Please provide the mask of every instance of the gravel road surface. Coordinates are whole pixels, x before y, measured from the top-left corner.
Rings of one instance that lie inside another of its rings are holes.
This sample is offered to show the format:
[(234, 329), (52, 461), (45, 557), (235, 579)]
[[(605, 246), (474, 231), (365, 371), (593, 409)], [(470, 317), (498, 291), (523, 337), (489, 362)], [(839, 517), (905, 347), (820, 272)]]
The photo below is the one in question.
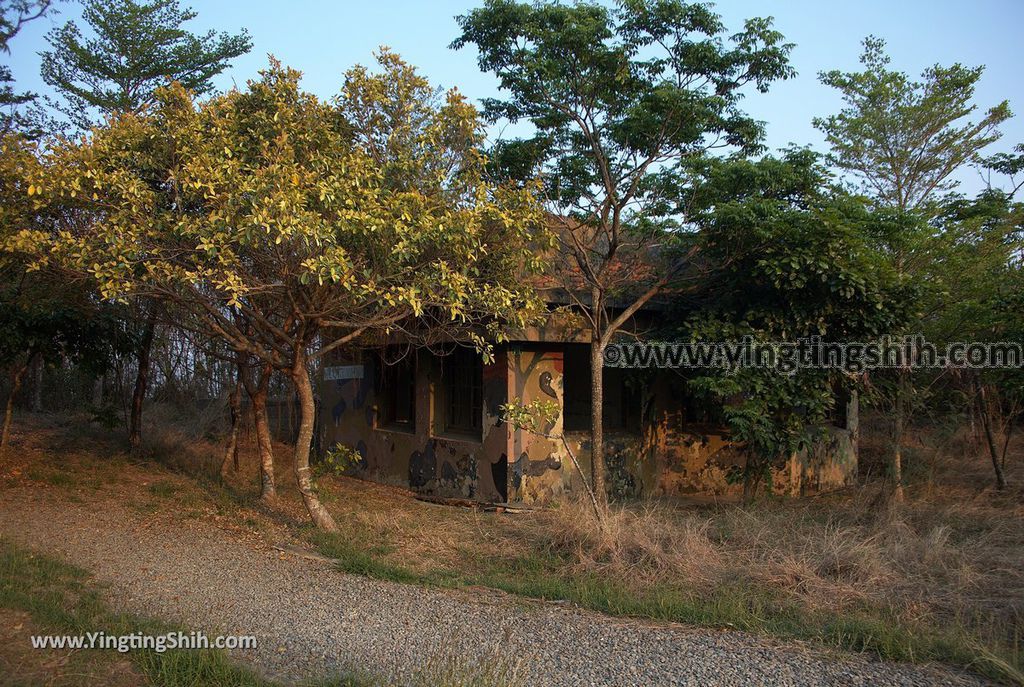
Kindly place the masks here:
[(639, 685), (984, 685), (975, 677), (936, 667), (885, 663), (805, 646), (780, 643), (747, 634), (616, 619), (562, 605), (525, 601), (486, 590), (450, 591), (423, 588), (341, 574), (326, 563), (248, 540), (203, 521), (176, 522), (108, 504), (71, 503), (56, 490), (29, 487), (0, 490), (0, 536), (47, 554), (59, 556), (93, 572), (115, 607), (182, 623), (191, 629), (258, 636), (259, 649), (237, 652), (237, 658), (254, 664), (269, 676), (288, 681), (355, 668), (401, 682), (423, 665), (471, 664), (478, 659), (519, 671), (519, 684), (544, 686)]

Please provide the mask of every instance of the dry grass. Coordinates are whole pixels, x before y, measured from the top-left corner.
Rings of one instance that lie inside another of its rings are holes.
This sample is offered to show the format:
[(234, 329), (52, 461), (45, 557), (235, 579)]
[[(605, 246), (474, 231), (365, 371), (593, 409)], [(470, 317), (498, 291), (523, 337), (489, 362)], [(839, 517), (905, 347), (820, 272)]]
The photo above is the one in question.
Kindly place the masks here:
[(695, 587), (712, 586), (728, 573), (729, 563), (717, 542), (718, 536), (711, 521), (696, 517), (687, 517), (666, 506), (650, 504), (629, 508), (611, 507), (603, 529), (595, 527), (590, 503), (568, 502), (546, 514), (544, 525), (534, 532), (536, 543), (572, 561), (574, 571), (613, 576), (640, 585), (657, 584), (669, 578), (689, 580)]
[(520, 515), (493, 515), (420, 503), (403, 490), (342, 479), (324, 484), (344, 532), (332, 545), (320, 540), (322, 550), (344, 560), (359, 560), (350, 570), (399, 580), (443, 584), (479, 584), (544, 598), (566, 598), (606, 611), (733, 626), (797, 636), (809, 636), (848, 647), (873, 650), (889, 658), (950, 660), (1004, 679), (1024, 682), (1024, 466), (1020, 444), (1010, 459), (1011, 490), (995, 493), (986, 459), (962, 434), (940, 435), (933, 428), (912, 438), (906, 503), (894, 504), (884, 481), (875, 478), (842, 493), (798, 501), (769, 499), (753, 505), (706, 506), (667, 501), (612, 507), (604, 531), (596, 527), (587, 504), (570, 502), (544, 511)]
[(883, 485), (867, 485), (849, 494), (801, 502), (767, 502), (752, 506), (688, 509), (664, 505), (612, 509), (604, 533), (593, 526), (585, 504), (570, 504), (550, 512), (552, 523), (534, 532), (540, 546), (549, 546), (572, 563), (575, 571), (613, 577), (629, 586), (642, 588), (678, 582), (705, 596), (727, 583), (760, 588), (810, 611), (837, 614), (871, 608), (903, 622), (940, 626), (951, 623), (978, 631), (985, 639), (1005, 643), (1019, 653), (1024, 632), (1024, 510), (1019, 487), (1016, 493), (999, 495), (968, 480), (953, 461), (942, 467), (949, 484), (923, 483), (912, 488), (906, 504), (891, 504)]
[[(169, 468), (195, 476), (218, 477), (225, 448), (223, 439), (229, 428), (226, 418), (226, 400), (216, 399), (209, 402), (192, 406), (184, 406), (168, 404), (155, 404), (147, 407), (144, 417), (144, 440), (142, 456), (156, 459)], [(246, 426), (242, 431), (241, 439), (252, 443), (254, 439)]]
[[(540, 598), (565, 599), (606, 612), (723, 626), (819, 640), (842, 647), (873, 651), (887, 658), (949, 661), (1024, 684), (1024, 442), (1018, 441), (1007, 461), (1011, 490), (995, 493), (988, 461), (966, 433), (940, 425), (914, 435), (907, 451), (907, 502), (893, 505), (881, 475), (880, 439), (867, 430), (863, 447), (865, 467), (873, 476), (846, 492), (806, 500), (766, 500), (750, 506), (651, 502), (612, 507), (604, 532), (595, 527), (587, 504), (569, 502), (547, 510), (517, 514), (486, 513), (417, 501), (408, 490), (343, 478), (321, 478), (322, 497), (343, 530), (339, 536), (314, 538), (320, 549), (346, 570), (409, 582), (452, 586), (477, 585)], [(273, 513), (253, 506), (258, 488), (254, 447), (243, 440), (242, 472), (222, 486), (215, 476), (223, 446), (204, 424), (167, 417), (149, 436), (157, 465), (174, 467), (154, 482), (154, 464), (111, 469), (123, 443), (61, 419), (19, 434), (25, 460), (20, 476), (37, 475), (53, 486), (80, 491), (83, 484), (116, 483), (111, 493), (171, 508), (186, 499), (201, 513), (215, 512), (273, 537), (309, 535), (283, 447), (277, 450), (282, 501)], [(38, 456), (53, 454), (62, 451), (59, 469)], [(128, 490), (125, 481), (144, 485)]]

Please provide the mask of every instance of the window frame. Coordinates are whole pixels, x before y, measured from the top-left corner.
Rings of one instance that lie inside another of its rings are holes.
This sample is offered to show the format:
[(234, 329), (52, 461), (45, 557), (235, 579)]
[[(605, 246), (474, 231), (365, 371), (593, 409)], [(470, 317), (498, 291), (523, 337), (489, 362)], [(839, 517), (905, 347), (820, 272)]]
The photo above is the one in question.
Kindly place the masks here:
[[(592, 390), (590, 384), (590, 355), (589, 344), (567, 344), (563, 353), (563, 428), (565, 432), (582, 433), (591, 431), (591, 408)], [(629, 378), (627, 369), (619, 368), (606, 368), (603, 375), (603, 410), (602, 415), (604, 432), (634, 435), (642, 435), (644, 431), (642, 414), (640, 406), (642, 400), (641, 395)]]
[[(472, 441), (478, 443), (483, 442), (483, 380), (484, 366), (482, 360), (474, 349), (459, 348), (452, 353), (440, 358), (440, 370), (439, 393), (436, 398), (440, 403), (435, 403), (435, 419), (439, 427), (439, 434), (444, 437)], [(456, 414), (455, 403), (464, 403), (469, 406)], [(469, 420), (469, 424), (462, 424), (454, 415), (465, 415)]]
[[(375, 429), (415, 434), (417, 426), (417, 405), (416, 400), (418, 363), (415, 351), (409, 351), (400, 359), (392, 363), (388, 363), (386, 349), (377, 351), (375, 359), (377, 372), (375, 392), (377, 396), (377, 412)], [(389, 380), (397, 381), (404, 368), (407, 373), (409, 399), (400, 405), (408, 404), (406, 410), (410, 418), (406, 421), (397, 419), (400, 397), (397, 384), (389, 384)]]

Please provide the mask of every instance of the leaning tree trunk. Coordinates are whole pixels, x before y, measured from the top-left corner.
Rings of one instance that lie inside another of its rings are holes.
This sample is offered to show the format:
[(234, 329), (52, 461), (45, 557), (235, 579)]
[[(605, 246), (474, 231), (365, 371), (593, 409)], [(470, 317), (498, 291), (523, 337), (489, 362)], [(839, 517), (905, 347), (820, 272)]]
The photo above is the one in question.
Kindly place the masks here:
[(141, 429), (143, 406), (148, 384), (151, 350), (156, 328), (157, 311), (155, 303), (151, 308), (147, 318), (146, 325), (137, 355), (138, 369), (132, 397), (129, 427), (129, 442), (133, 452), (141, 447), (142, 440)]
[(239, 379), (229, 394), (228, 398), (230, 413), (230, 431), (229, 438), (222, 463), (220, 472), (222, 477), (226, 476), (231, 469), (236, 474), (239, 470), (239, 432), (241, 421), (241, 380)]
[(2, 431), (0, 434), (0, 453), (4, 452), (9, 442), (15, 398), (20, 389), (24, 375), (27, 370), (32, 359), (32, 355), (28, 357), (24, 363), (13, 370), (11, 381), (11, 387), (7, 401)]
[(603, 427), (603, 381), (604, 347), (598, 333), (594, 332), (591, 345), (591, 482), (598, 502), (602, 507), (607, 505), (607, 497), (604, 452)]
[(260, 459), (261, 477), (261, 498), (265, 501), (275, 501), (277, 496), (272, 443), (272, 437), (270, 432), (267, 411), (268, 389), (272, 370), (268, 365), (263, 368), (256, 388), (250, 394), (256, 431), (257, 446)]
[(294, 454), (294, 464), (297, 483), (305, 505), (315, 525), (319, 528), (328, 531), (335, 532), (339, 529), (330, 514), (320, 501), (313, 486), (309, 461), (314, 429), (315, 402), (312, 386), (306, 364), (305, 354), (300, 348), (296, 353), (293, 367), (291, 373), (294, 386), (298, 397), (301, 414)]
[(996, 439), (989, 397), (985, 386), (975, 377), (977, 405), (988, 449), (994, 469), (997, 489), (1001, 491), (1007, 487), (1007, 483), (998, 445)]

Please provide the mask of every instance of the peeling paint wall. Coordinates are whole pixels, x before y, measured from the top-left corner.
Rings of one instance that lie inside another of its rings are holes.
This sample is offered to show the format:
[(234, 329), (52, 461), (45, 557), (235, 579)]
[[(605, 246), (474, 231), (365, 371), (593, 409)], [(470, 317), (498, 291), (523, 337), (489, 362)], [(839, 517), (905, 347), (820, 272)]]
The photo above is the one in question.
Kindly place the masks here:
[(479, 440), (458, 436), (444, 436), (436, 416), (434, 399), (440, 387), (442, 369), (439, 359), (425, 351), (411, 354), (417, 356), (415, 371), (415, 425), (412, 431), (381, 426), (379, 402), (375, 390), (381, 365), (374, 355), (363, 355), (358, 362), (364, 366), (364, 378), (322, 382), (320, 391), (323, 410), (324, 447), (343, 444), (354, 448), (360, 455), (359, 464), (352, 472), (355, 476), (384, 483), (404, 486), (435, 495), (468, 498), (484, 501), (505, 501), (507, 485), (506, 428), (498, 421), (498, 408), (505, 400), (506, 362), (503, 351), (498, 351), (494, 364), (484, 366), (482, 434)]
[[(555, 499), (570, 487), (572, 464), (561, 442), (519, 429), (510, 428), (509, 498), (526, 503), (545, 503)], [(508, 396), (527, 404), (537, 400), (557, 401), (559, 408), (563, 408), (564, 394), (564, 358), (562, 350), (538, 345), (512, 346), (508, 352)], [(557, 436), (563, 433), (563, 413), (559, 414), (545, 429), (543, 433)]]
[[(375, 389), (379, 365), (371, 354), (362, 356), (364, 378), (321, 382), (324, 448), (339, 443), (354, 447), (362, 457), (353, 474), (370, 480), (406, 486), (425, 493), (497, 502), (547, 503), (581, 488), (578, 474), (562, 442), (501, 424), (499, 407), (513, 397), (527, 404), (535, 400), (554, 400), (564, 410), (564, 345), (522, 342), (495, 350), (495, 362), (483, 368), (482, 432), (479, 440), (443, 435), (436, 415), (442, 368), (439, 359), (424, 350), (417, 354), (414, 432), (380, 427)], [(745, 465), (745, 454), (716, 428), (686, 423), (681, 390), (669, 375), (660, 375), (642, 394), (642, 432), (605, 431), (609, 491), (617, 498), (634, 498), (736, 493), (742, 487), (726, 482), (729, 469)], [(848, 428), (827, 428), (827, 439), (773, 472), (772, 487), (780, 494), (798, 495), (848, 485), (857, 471), (857, 417), (855, 397), (847, 412)], [(588, 480), (590, 475), (589, 433), (568, 431), (565, 438)], [(543, 430), (554, 437), (563, 434), (563, 412)]]
[[(649, 391), (651, 409), (641, 435), (619, 433), (605, 434), (609, 491), (620, 498), (665, 497), (701, 494), (723, 495), (741, 493), (741, 484), (730, 484), (727, 477), (731, 470), (745, 467), (747, 457), (743, 449), (728, 439), (719, 428), (685, 422), (680, 391), (668, 376), (660, 376)], [(858, 403), (855, 395), (846, 408), (847, 428), (824, 427), (825, 438), (810, 450), (794, 455), (786, 465), (773, 471), (772, 484), (775, 493), (795, 496), (836, 489), (850, 484), (856, 476), (858, 463)], [(576, 434), (572, 437), (587, 471), (590, 463), (589, 438), (586, 434)]]

